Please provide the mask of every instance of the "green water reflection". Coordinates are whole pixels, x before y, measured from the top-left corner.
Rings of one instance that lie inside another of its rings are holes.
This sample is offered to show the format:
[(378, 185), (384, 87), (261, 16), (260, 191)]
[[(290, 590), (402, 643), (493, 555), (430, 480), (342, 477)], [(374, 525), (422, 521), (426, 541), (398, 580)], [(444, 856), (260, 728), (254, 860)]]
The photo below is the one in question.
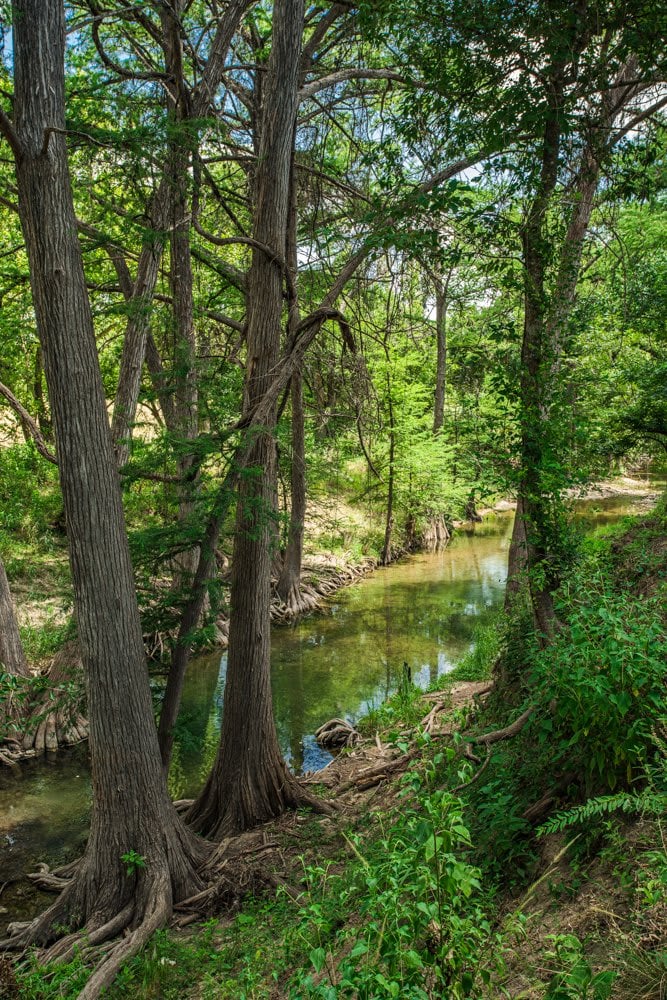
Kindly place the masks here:
[[(340, 593), (326, 611), (307, 617), (292, 627), (275, 629), (272, 638), (272, 679), (276, 722), (282, 750), (293, 770), (316, 770), (331, 758), (315, 744), (312, 733), (333, 715), (355, 720), (373, 706), (380, 704), (396, 686), (404, 661), (410, 665), (414, 682), (423, 687), (452, 668), (471, 643), (474, 627), (488, 619), (503, 597), (512, 514), (498, 514), (469, 530), (460, 530), (450, 546), (439, 553), (414, 556), (378, 572)], [(218, 654), (193, 662), (186, 683), (177, 736), (178, 794), (193, 794), (201, 782), (201, 748), (219, 728), (227, 657)]]

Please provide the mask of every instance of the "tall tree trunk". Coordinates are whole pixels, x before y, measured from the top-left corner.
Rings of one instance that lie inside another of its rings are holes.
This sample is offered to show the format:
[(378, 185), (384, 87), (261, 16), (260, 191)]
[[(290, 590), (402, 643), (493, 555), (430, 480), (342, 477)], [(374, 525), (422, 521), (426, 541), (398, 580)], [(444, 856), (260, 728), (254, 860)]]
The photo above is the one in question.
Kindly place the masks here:
[(111, 432), (115, 449), (117, 465), (120, 469), (127, 463), (130, 453), (131, 436), (139, 398), (142, 371), (146, 350), (146, 341), (150, 324), (150, 314), (164, 246), (164, 234), (167, 225), (166, 208), (168, 184), (163, 180), (155, 196), (150, 214), (152, 231), (140, 254), (132, 295), (129, 302), (130, 314), (126, 323), (117, 389), (114, 403), (111, 426)]
[[(239, 489), (231, 587), (230, 641), (220, 747), (209, 779), (187, 818), (194, 828), (216, 838), (255, 825), (305, 801), (306, 797), (281, 757), (273, 715), (270, 676), (270, 645), (271, 551), (276, 542), (275, 480), (276, 476), (274, 433), (276, 413), (274, 404), (256, 438)], [(251, 412), (270, 386), (280, 353), (283, 271), (280, 262), (286, 243), (291, 155), (297, 105), (298, 69), (304, 18), (304, 0), (277, 0), (274, 6), (272, 48), (267, 68), (255, 189), (254, 238), (276, 251), (270, 256), (255, 247), (248, 279), (248, 315), (246, 393), (246, 412)]]
[[(119, 933), (127, 925), (137, 929), (114, 949), (92, 978), (81, 997), (95, 997), (119, 967), (170, 915), (173, 902), (192, 894), (201, 884), (196, 871), (204, 848), (181, 823), (172, 806), (162, 774), (118, 476), (109, 427), (74, 212), (65, 141), (64, 66), (65, 21), (62, 0), (15, 0), (13, 7), (17, 157), (16, 169), (20, 217), (29, 258), (33, 300), (53, 415), (80, 642), (87, 683), (93, 799), (89, 841), (72, 880), (56, 902), (14, 942), (47, 941), (60, 934), (59, 926), (70, 924), (101, 940)], [(128, 874), (121, 856), (130, 852), (145, 860)]]
[[(190, 239), (191, 215), (190, 164), (194, 140), (187, 89), (184, 78), (180, 21), (185, 5), (184, 0), (175, 3), (161, 11), (166, 65), (173, 81), (170, 97), (171, 134), (168, 154), (169, 200), (170, 289), (172, 300), (172, 354), (174, 406), (173, 410), (174, 424), (170, 429), (179, 439), (178, 471), (181, 479), (178, 519), (184, 525), (192, 518), (198, 482), (193, 455), (185, 443), (195, 440), (198, 434), (198, 395), (193, 290), (193, 277)], [(188, 586), (197, 564), (197, 548), (189, 548), (177, 556), (174, 583), (177, 588)]]
[(395, 461), (395, 422), (390, 380), (388, 375), (389, 405), (389, 464), (385, 529), (383, 548), (381, 558), (382, 565), (387, 566), (391, 561), (392, 550), (391, 546), (394, 518), (394, 491), (395, 475), (394, 471)]
[[(277, 587), (278, 596), (295, 613), (299, 611), (301, 602), (301, 578), (306, 500), (305, 420), (303, 400), (303, 382), (301, 368), (297, 368), (292, 376), (290, 390), (291, 412), (291, 495), (290, 520), (287, 546)], [(294, 337), (300, 321), (298, 293), (297, 225), (297, 196), (296, 171), (293, 153), (292, 157), (287, 244), (287, 266), (290, 270), (291, 280), (288, 292), (288, 341)]]
[(447, 290), (448, 280), (444, 285), (441, 279), (437, 278), (435, 285), (436, 295), (436, 336), (437, 350), (436, 373), (436, 383), (434, 403), (434, 410), (433, 433), (435, 434), (442, 428), (444, 421), (444, 411), (446, 388), (447, 350)]
[(546, 338), (547, 303), (545, 281), (549, 249), (546, 220), (557, 182), (561, 127), (558, 97), (562, 92), (562, 84), (554, 83), (554, 108), (548, 113), (542, 141), (542, 161), (538, 190), (528, 210), (522, 232), (524, 273), (524, 322), (521, 361), (520, 399), (521, 467), (518, 497), (525, 534), (512, 539), (509, 559), (514, 563), (520, 560), (519, 544), (523, 542), (535, 625), (545, 639), (550, 635), (554, 613), (552, 595), (556, 580), (556, 572), (550, 550), (553, 540), (548, 518), (549, 498), (545, 493), (544, 468), (550, 441), (549, 413), (550, 409), (552, 360)]
[(527, 568), (526, 551), (526, 531), (523, 513), (523, 501), (521, 496), (518, 497), (508, 557), (508, 568), (504, 607), (506, 613), (511, 613), (516, 597), (521, 588), (523, 576)]
[(611, 138), (613, 125), (636, 94), (636, 59), (631, 56), (603, 97), (599, 120), (591, 124), (575, 180), (573, 206), (557, 259), (553, 286), (548, 301), (545, 279), (552, 252), (545, 224), (556, 187), (560, 138), (559, 108), (560, 94), (555, 84), (553, 109), (547, 121), (543, 138), (540, 186), (527, 215), (523, 230), (525, 301), (521, 386), (521, 471), (517, 515), (509, 555), (510, 581), (505, 608), (510, 609), (518, 591), (511, 581), (517, 567), (525, 564), (535, 626), (546, 641), (552, 633), (554, 615), (553, 594), (559, 582), (560, 571), (555, 553), (558, 543), (559, 525), (554, 522), (550, 509), (555, 498), (553, 484), (546, 483), (545, 470), (561, 457), (551, 424), (553, 397), (567, 325), (575, 297), (584, 243), (590, 221), (602, 163), (615, 140)]

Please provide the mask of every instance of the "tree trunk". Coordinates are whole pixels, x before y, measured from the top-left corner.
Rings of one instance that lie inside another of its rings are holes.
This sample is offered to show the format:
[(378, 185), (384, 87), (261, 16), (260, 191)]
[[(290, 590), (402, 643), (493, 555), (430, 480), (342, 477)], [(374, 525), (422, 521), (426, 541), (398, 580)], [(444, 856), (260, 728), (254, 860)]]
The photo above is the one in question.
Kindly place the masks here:
[[(554, 617), (553, 594), (559, 584), (561, 571), (557, 551), (562, 527), (553, 512), (554, 501), (558, 500), (553, 482), (548, 481), (550, 467), (555, 467), (564, 449), (553, 431), (552, 408), (564, 337), (575, 296), (583, 247), (590, 220), (602, 162), (611, 147), (612, 126), (636, 93), (636, 60), (631, 56), (602, 98), (602, 109), (599, 120), (591, 124), (573, 187), (573, 207), (556, 261), (555, 278), (548, 302), (545, 284), (548, 266), (553, 254), (546, 227), (546, 217), (552, 203), (557, 180), (560, 139), (560, 84), (556, 73), (554, 80), (554, 105), (547, 120), (543, 138), (540, 186), (526, 218), (522, 234), (525, 290), (525, 307), (522, 358), (520, 423), (521, 427), (521, 474), (518, 515), (510, 549), (510, 570), (524, 559), (535, 625), (545, 642), (552, 633)], [(508, 591), (510, 603), (517, 595), (513, 583)]]
[[(47, 941), (60, 933), (58, 927), (70, 923), (91, 935), (114, 936), (128, 924), (137, 930), (110, 954), (81, 996), (94, 997), (123, 962), (170, 916), (172, 903), (191, 894), (201, 885), (196, 871), (204, 849), (182, 824), (174, 811), (163, 780), (118, 477), (109, 427), (74, 212), (64, 133), (64, 12), (61, 0), (15, 0), (13, 8), (18, 191), (20, 217), (29, 258), (33, 301), (44, 361), (58, 451), (60, 479), (68, 527), (70, 560), (81, 649), (87, 683), (93, 799), (89, 842), (72, 880), (59, 899), (14, 942)], [(121, 856), (130, 852), (144, 860), (128, 874)]]
[(394, 484), (395, 478), (394, 474), (395, 458), (395, 426), (393, 404), (391, 393), (391, 386), (388, 375), (389, 403), (389, 455), (387, 501), (384, 542), (381, 558), (382, 565), (386, 566), (391, 562), (392, 550), (391, 545), (394, 520)]
[(33, 393), (35, 401), (35, 407), (39, 428), (44, 439), (49, 443), (52, 439), (52, 430), (51, 421), (47, 412), (43, 390), (43, 373), (42, 354), (41, 347), (38, 345), (36, 350), (34, 370), (33, 389)]
[(133, 424), (135, 420), (141, 383), (141, 376), (146, 350), (146, 343), (150, 322), (150, 312), (158, 276), (164, 243), (164, 231), (166, 227), (165, 209), (167, 184), (163, 181), (155, 197), (151, 214), (153, 230), (140, 255), (132, 296), (128, 303), (131, 313), (127, 321), (123, 343), (118, 383), (113, 410), (111, 429), (118, 467), (122, 468), (129, 459)]
[[(551, 632), (554, 611), (552, 596), (556, 583), (556, 569), (550, 553), (553, 532), (549, 530), (549, 497), (543, 480), (545, 461), (548, 457), (551, 435), (549, 418), (552, 387), (552, 358), (546, 336), (547, 302), (545, 283), (548, 256), (550, 251), (546, 226), (546, 218), (557, 183), (561, 127), (558, 101), (548, 114), (542, 141), (542, 164), (538, 190), (528, 210), (522, 232), (524, 275), (524, 322), (522, 346), (520, 392), (521, 476), (518, 496), (525, 533), (525, 548), (528, 579), (536, 629), (546, 641)], [(554, 83), (555, 100), (562, 91), (562, 83)], [(515, 560), (520, 554), (516, 551), (509, 556)]]
[[(272, 547), (276, 544), (276, 513), (274, 506), (276, 474), (274, 432), (276, 415), (275, 404), (256, 436), (239, 491), (232, 574), (229, 654), (220, 747), (210, 777), (187, 818), (196, 829), (215, 838), (258, 824), (307, 799), (294, 777), (290, 774), (280, 753), (273, 715), (270, 676), (270, 578)], [(279, 262), (286, 244), (291, 155), (297, 105), (298, 69), (304, 18), (303, 0), (278, 0), (274, 6), (272, 47), (267, 69), (255, 190), (254, 237), (276, 251), (270, 256), (255, 247), (248, 279), (248, 316), (246, 392), (246, 412), (251, 412), (270, 385), (279, 358), (282, 305), (282, 269)]]
[[(171, 135), (168, 152), (170, 261), (169, 280), (172, 303), (172, 352), (174, 407), (174, 425), (168, 429), (179, 438), (178, 472), (181, 479), (178, 521), (185, 526), (192, 519), (199, 478), (194, 468), (194, 456), (185, 443), (195, 440), (198, 434), (198, 395), (191, 249), (190, 245), (191, 209), (190, 167), (193, 142), (192, 125), (188, 122), (189, 104), (183, 73), (183, 51), (180, 27), (180, 20), (185, 4), (181, 0), (161, 11), (166, 65), (174, 83), (170, 101)], [(175, 559), (174, 586), (178, 589), (188, 588), (196, 567), (198, 550), (194, 547), (181, 552)]]
[(19, 629), (12, 600), (8, 581), (3, 563), (0, 558), (0, 670), (15, 676), (28, 677), (29, 672), (20, 636)]
[[(168, 155), (164, 173), (154, 195), (150, 212), (153, 230), (140, 255), (131, 303), (132, 313), (127, 323), (112, 422), (112, 434), (119, 468), (127, 462), (130, 452), (130, 443), (141, 383), (141, 376), (149, 335), (150, 313), (172, 207), (180, 196), (180, 187), (172, 191), (173, 155)], [(163, 49), (165, 53), (166, 68), (171, 84), (180, 90), (179, 120), (203, 118), (208, 115), (224, 72), (227, 55), (234, 34), (245, 12), (254, 0), (230, 0), (218, 20), (216, 33), (202, 77), (188, 104), (184, 100), (183, 74), (178, 12), (180, 6), (163, 5)], [(175, 255), (179, 261), (177, 271), (183, 259), (178, 248)], [(182, 236), (186, 214), (182, 214), (180, 228)], [(186, 290), (179, 298), (182, 304), (188, 299)], [(161, 401), (165, 398), (158, 384), (158, 391)], [(162, 406), (166, 422), (169, 414)], [(172, 232), (172, 259), (174, 253)]]
[[(295, 614), (299, 611), (301, 602), (301, 578), (306, 498), (305, 419), (303, 400), (303, 380), (300, 366), (292, 376), (290, 389), (291, 411), (291, 492), (290, 521), (287, 546), (279, 579), (276, 588), (278, 596)], [(288, 341), (294, 337), (300, 321), (298, 294), (297, 225), (297, 202), (296, 171), (292, 152), (290, 196), (287, 243), (287, 265), (290, 270), (291, 280), (288, 292)]]
[(446, 329), (447, 317), (447, 287), (439, 278), (436, 283), (436, 332), (437, 352), (433, 431), (434, 435), (442, 428), (444, 421), (444, 411), (446, 387), (447, 347), (447, 333)]

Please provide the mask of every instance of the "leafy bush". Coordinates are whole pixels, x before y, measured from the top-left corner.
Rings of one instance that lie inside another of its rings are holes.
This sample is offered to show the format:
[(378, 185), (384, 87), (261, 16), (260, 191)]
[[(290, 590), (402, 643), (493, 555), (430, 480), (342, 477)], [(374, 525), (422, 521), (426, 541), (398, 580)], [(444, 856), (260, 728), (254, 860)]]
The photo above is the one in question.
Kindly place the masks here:
[(603, 781), (613, 790), (620, 778), (630, 782), (637, 770), (643, 766), (652, 730), (664, 710), (667, 645), (660, 604), (656, 598), (638, 598), (626, 592), (615, 592), (607, 574), (599, 571), (592, 573), (585, 564), (577, 570), (572, 581), (559, 595), (560, 610), (565, 624), (552, 643), (533, 660), (532, 683), (542, 710), (539, 738), (553, 748), (554, 760), (575, 757), (590, 785)]
[[(441, 762), (437, 753), (423, 775), (416, 771), (406, 775), (402, 813), (365, 856), (363, 842), (356, 836), (347, 840), (358, 861), (353, 874), (339, 884), (339, 912), (358, 915), (336, 935), (329, 920), (322, 920), (322, 910), (318, 902), (306, 907), (301, 934), (312, 944), (309, 955), (313, 971), (297, 974), (289, 996), (337, 999), (350, 996), (364, 1000), (396, 997), (423, 1000), (436, 994), (456, 998), (479, 997), (502, 964), (502, 938), (493, 931), (484, 909), (479, 872), (464, 858), (471, 839), (463, 820), (461, 800), (433, 786), (436, 770)], [(319, 880), (324, 872), (311, 870), (310, 879)]]
[(38, 455), (32, 444), (21, 444), (0, 449), (0, 481), (6, 486), (3, 495), (1, 529), (28, 541), (32, 541), (49, 530), (49, 526), (62, 514), (62, 503), (58, 486), (57, 470)]

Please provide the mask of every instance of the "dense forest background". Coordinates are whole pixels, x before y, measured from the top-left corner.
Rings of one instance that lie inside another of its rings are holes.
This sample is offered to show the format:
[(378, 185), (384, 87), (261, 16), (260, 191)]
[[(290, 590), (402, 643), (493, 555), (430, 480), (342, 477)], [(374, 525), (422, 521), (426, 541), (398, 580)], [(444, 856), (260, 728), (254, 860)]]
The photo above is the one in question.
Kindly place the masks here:
[[(221, 850), (210, 846), (299, 806), (333, 811), (285, 767), (276, 737), (270, 690), (270, 625), (311, 610), (345, 577), (421, 547), (447, 542), (454, 525), (502, 499), (517, 500), (505, 616), (538, 657), (563, 641), (562, 587), (576, 578), (582, 550), (570, 516), (573, 499), (595, 480), (661, 468), (667, 445), (667, 298), (664, 11), (651, 2), (512, 3), (499, 0), (330, 3), (179, 0), (136, 3), (17, 0), (0, 4), (0, 343), (0, 470), (3, 486), (0, 557), (3, 765), (18, 766), (22, 756), (90, 736), (94, 814), (85, 856), (63, 879), (58, 902), (17, 937), (20, 944), (53, 942), (67, 925), (101, 944), (129, 926), (132, 933), (107, 955), (81, 996), (95, 996), (183, 900), (204, 894)], [(166, 785), (187, 662), (197, 649), (230, 643), (222, 737), (205, 787), (183, 814), (175, 812)], [(511, 647), (495, 668), (497, 702), (527, 723), (546, 696)], [(157, 727), (146, 662), (161, 676)], [(49, 955), (69, 958), (75, 943), (67, 936)]]

